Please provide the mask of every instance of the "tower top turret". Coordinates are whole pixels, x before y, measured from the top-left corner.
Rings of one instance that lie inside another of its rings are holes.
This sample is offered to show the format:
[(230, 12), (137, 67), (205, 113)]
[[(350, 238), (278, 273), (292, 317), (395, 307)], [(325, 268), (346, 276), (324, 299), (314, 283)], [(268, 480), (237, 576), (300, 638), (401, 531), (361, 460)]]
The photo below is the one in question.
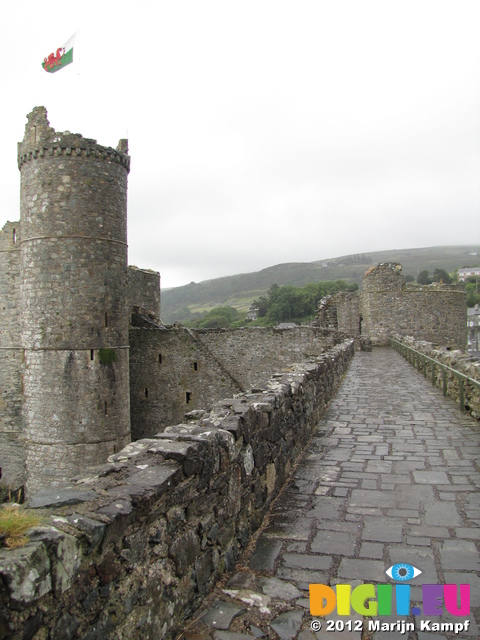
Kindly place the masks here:
[(40, 157), (57, 155), (68, 156), (77, 156), (101, 158), (116, 162), (124, 166), (129, 173), (130, 167), (130, 157), (128, 153), (128, 143), (127, 139), (121, 139), (116, 149), (99, 145), (96, 140), (85, 138), (80, 134), (73, 134), (67, 131), (63, 132), (56, 132), (49, 124), (46, 107), (37, 106), (27, 116), (24, 138), (22, 142), (18, 143), (18, 168), (20, 169), (25, 162)]

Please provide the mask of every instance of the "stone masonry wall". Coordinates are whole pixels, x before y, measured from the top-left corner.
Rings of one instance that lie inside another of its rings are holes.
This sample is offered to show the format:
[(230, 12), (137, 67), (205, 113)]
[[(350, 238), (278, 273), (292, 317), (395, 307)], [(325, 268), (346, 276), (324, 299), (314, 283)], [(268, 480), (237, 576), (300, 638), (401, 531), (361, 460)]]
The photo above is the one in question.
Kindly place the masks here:
[(27, 485), (29, 491), (60, 483), (79, 467), (86, 449), (92, 462), (103, 460), (106, 454), (124, 446), (130, 439), (127, 282), (127, 179), (130, 163), (127, 142), (121, 139), (117, 149), (101, 146), (96, 141), (77, 134), (55, 132), (49, 125), (45, 107), (36, 107), (27, 117), (24, 138), (18, 146), (18, 164), (21, 174), (20, 202), (22, 235), (20, 245), (22, 343), (25, 351), (24, 403)]
[(269, 328), (224, 330), (201, 330), (130, 327), (130, 384), (132, 440), (152, 436), (168, 425), (183, 420), (185, 413), (195, 410), (209, 410), (213, 401), (263, 385), (273, 371), (286, 372), (292, 362), (301, 362), (319, 355), (332, 343), (323, 331), (309, 327), (281, 330)]
[(152, 270), (145, 270), (132, 266), (128, 266), (128, 280), (127, 284), (128, 288), (127, 299), (128, 297), (128, 308), (143, 312), (158, 322), (160, 322), (160, 274)]
[(373, 344), (384, 345), (388, 344), (388, 336), (395, 334), (413, 336), (418, 339), (456, 349), (464, 349), (466, 345), (466, 297), (463, 285), (454, 285), (434, 284), (426, 286), (419, 286), (414, 284), (404, 285), (400, 265), (395, 263), (386, 263), (379, 265), (366, 274), (361, 293), (360, 311), (362, 315), (362, 334), (370, 336)]
[(249, 389), (263, 384), (272, 371), (281, 372), (290, 366), (291, 362), (301, 362), (320, 355), (333, 344), (332, 339), (328, 333), (318, 328), (307, 326), (295, 327), (297, 328), (281, 329), (265, 327), (239, 329), (207, 330), (198, 330), (194, 332), (196, 336), (223, 365), (240, 383), (244, 389)]
[(334, 304), (336, 305), (337, 313), (337, 330), (343, 335), (358, 338), (360, 334), (360, 320), (359, 297), (357, 293), (353, 292), (339, 292), (333, 296)]
[(0, 233), (0, 468), (1, 472), (0, 489), (0, 500), (3, 493), (16, 490), (24, 484), (25, 478), (23, 427), (22, 414), (22, 374), (24, 361), (20, 327), (20, 221), (6, 223)]
[(353, 355), (353, 340), (331, 349), (313, 362), (292, 366), (289, 372), (276, 374), (267, 381), (263, 390), (216, 403), (210, 412), (191, 422), (172, 426), (154, 438), (139, 440), (110, 458), (109, 462), (78, 477), (69, 487), (40, 492), (31, 498), (30, 507), (45, 508), (46, 525), (33, 531), (30, 544), (18, 549), (0, 549), (0, 639), (48, 638), (120, 639), (171, 640), (183, 629), (183, 622), (236, 560), (261, 522), (270, 504), (279, 491), (337, 387)]
[(130, 327), (130, 384), (132, 440), (147, 437), (151, 437), (169, 425), (182, 422), (186, 413), (196, 409), (211, 409), (212, 403), (243, 390), (227, 371), (225, 371), (212, 355), (192, 336), (193, 332), (180, 328), (175, 329)]

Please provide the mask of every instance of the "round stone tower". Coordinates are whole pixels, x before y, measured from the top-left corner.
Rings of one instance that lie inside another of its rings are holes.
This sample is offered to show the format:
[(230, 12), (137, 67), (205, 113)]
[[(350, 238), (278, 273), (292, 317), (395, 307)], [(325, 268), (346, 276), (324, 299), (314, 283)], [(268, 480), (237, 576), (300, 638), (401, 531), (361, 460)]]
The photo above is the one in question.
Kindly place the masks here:
[(82, 471), (86, 465), (101, 463), (130, 441), (128, 338), (126, 206), (127, 202), (127, 178), (130, 163), (127, 141), (122, 139), (116, 149), (101, 146), (95, 141), (69, 132), (57, 133), (49, 125), (45, 107), (36, 107), (28, 116), (24, 139), (18, 146), (18, 164), (21, 174), (20, 296), (22, 341), (25, 355), (23, 412), (25, 435), (27, 492), (59, 485)]

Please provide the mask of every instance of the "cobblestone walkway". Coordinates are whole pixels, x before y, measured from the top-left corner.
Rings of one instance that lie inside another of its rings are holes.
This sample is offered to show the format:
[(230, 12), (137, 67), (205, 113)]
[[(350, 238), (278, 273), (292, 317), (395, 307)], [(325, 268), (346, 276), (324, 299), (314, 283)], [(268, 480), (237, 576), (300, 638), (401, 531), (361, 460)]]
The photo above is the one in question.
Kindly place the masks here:
[[(275, 503), (268, 521), (229, 579), (212, 593), (195, 619), (186, 625), (183, 640), (249, 640), (256, 638), (291, 640), (357, 640), (364, 639), (455, 640), (480, 638), (480, 566), (479, 555), (480, 531), (480, 423), (460, 413), (453, 401), (446, 399), (394, 351), (386, 348), (356, 355), (347, 375), (292, 479)], [(471, 615), (458, 617), (447, 612), (442, 598), (435, 606), (442, 606), (443, 616), (396, 615), (395, 597), (391, 615), (372, 618), (383, 625), (384, 631), (369, 628), (369, 620), (355, 613), (318, 619), (310, 614), (309, 583), (357, 585), (361, 583), (394, 583), (384, 572), (397, 563), (408, 563), (423, 572), (408, 583), (412, 585), (410, 606), (423, 610), (422, 584), (471, 584)], [(445, 623), (463, 623), (468, 618), (468, 629), (450, 630)], [(320, 631), (312, 631), (318, 621), (323, 625)]]

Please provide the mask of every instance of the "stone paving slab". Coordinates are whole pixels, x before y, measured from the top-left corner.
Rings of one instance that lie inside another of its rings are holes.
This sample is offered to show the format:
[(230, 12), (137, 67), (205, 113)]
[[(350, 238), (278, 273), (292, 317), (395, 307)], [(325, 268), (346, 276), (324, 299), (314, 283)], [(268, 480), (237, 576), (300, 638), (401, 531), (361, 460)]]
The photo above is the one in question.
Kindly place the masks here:
[[(393, 350), (378, 348), (369, 353), (357, 353), (336, 397), (324, 416), (289, 484), (277, 499), (249, 554), (245, 553), (232, 576), (211, 594), (193, 619), (186, 622), (182, 640), (244, 640), (251, 637), (272, 640), (467, 640), (480, 639), (480, 424), (459, 410)], [(369, 619), (352, 610), (345, 616), (335, 610), (323, 619), (310, 614), (309, 584), (327, 584), (335, 591), (372, 583), (375, 595), (379, 584), (392, 585), (391, 611)], [(441, 608), (441, 615), (423, 615), (426, 604), (423, 585), (434, 585), (459, 584), (470, 584), (471, 615), (452, 616), (442, 599), (433, 603)], [(402, 584), (386, 574), (390, 567), (404, 564), (419, 574)], [(408, 615), (397, 614), (406, 584), (411, 586)]]

